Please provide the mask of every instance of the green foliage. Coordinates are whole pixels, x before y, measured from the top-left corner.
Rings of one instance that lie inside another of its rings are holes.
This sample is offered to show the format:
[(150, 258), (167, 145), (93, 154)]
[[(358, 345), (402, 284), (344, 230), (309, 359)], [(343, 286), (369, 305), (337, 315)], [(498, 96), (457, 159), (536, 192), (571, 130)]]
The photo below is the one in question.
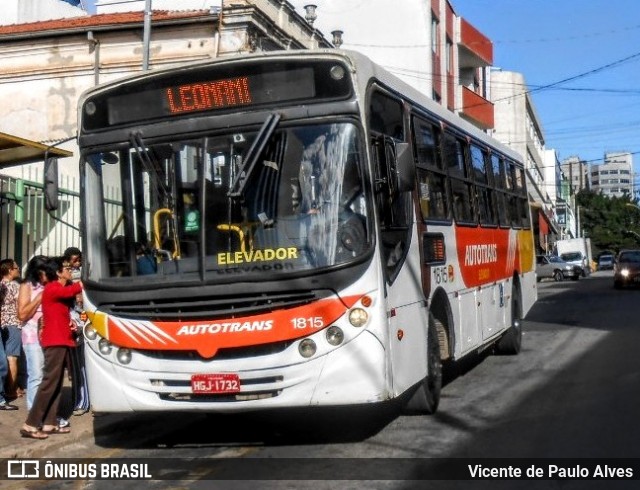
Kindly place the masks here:
[(640, 248), (640, 211), (637, 200), (633, 200), (628, 197), (608, 197), (596, 192), (582, 190), (576, 196), (576, 201), (580, 211), (580, 221), (584, 236), (591, 239), (593, 257), (597, 257), (602, 251), (617, 251), (624, 248)]

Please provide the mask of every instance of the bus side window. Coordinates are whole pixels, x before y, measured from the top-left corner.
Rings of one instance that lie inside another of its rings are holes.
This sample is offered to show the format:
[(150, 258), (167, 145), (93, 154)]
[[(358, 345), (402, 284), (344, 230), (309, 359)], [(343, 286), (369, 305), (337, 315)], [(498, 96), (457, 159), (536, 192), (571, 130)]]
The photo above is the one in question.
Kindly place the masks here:
[(505, 161), (505, 170), (507, 193), (507, 205), (510, 218), (510, 224), (516, 228), (521, 227), (522, 223), (521, 215), (522, 216), (519, 192), (517, 184), (517, 178), (515, 164), (511, 161)]
[(465, 147), (462, 141), (451, 134), (445, 132), (444, 139), (444, 160), (447, 167), (451, 185), (452, 205), (455, 218), (457, 222), (472, 224), (476, 224), (474, 199), (473, 184), (468, 173), (465, 162)]
[(475, 184), (480, 225), (496, 225), (497, 223), (494, 200), (494, 191), (492, 187), (493, 183), (490, 178), (491, 169), (487, 150), (473, 143), (470, 148), (472, 166)]
[(445, 177), (422, 169), (417, 169), (419, 192), (419, 201), (423, 219), (447, 219), (448, 217)]
[(379, 92), (373, 92), (369, 109), (370, 111), (370, 127), (373, 132), (388, 136), (398, 141), (404, 141), (403, 118), (403, 112), (401, 102), (385, 95)]
[(494, 187), (496, 190), (496, 205), (499, 225), (504, 227), (510, 225), (509, 216), (507, 206), (507, 197), (505, 193), (505, 188), (504, 163), (502, 158), (494, 152), (491, 156), (491, 164), (493, 177)]
[(527, 194), (525, 181), (526, 177), (523, 168), (516, 168), (516, 176), (517, 189), (519, 196), (519, 212), (522, 228), (529, 228), (530, 224), (529, 207)]
[(418, 197), (423, 220), (436, 219), (441, 220), (449, 218), (448, 205), (448, 198), (446, 188), (446, 176), (439, 151), (440, 132), (432, 124), (414, 116), (413, 121), (414, 155), (417, 167), (418, 187)]

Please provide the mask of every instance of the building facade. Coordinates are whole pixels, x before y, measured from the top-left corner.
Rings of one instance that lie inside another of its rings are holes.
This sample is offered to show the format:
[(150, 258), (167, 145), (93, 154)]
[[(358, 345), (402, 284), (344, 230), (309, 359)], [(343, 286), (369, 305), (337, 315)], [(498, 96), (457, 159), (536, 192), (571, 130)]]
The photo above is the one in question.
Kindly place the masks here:
[[(0, 28), (0, 139), (0, 147), (26, 141), (30, 148), (42, 147), (41, 158), (54, 146), (60, 159), (61, 188), (65, 190), (66, 207), (62, 222), (53, 220), (42, 211), (43, 160), (24, 166), (20, 161), (1, 163), (1, 255), (14, 257), (21, 265), (33, 254), (59, 255), (68, 245), (80, 245), (79, 225), (77, 147), (75, 141), (77, 126), (77, 102), (84, 91), (96, 85), (143, 71), (146, 54), (150, 70), (196, 61), (250, 52), (283, 49), (332, 48), (332, 44), (286, 1), (272, 0), (196, 2), (200, 6), (206, 4), (208, 8), (176, 11), (154, 10), (150, 15), (148, 43), (145, 43), (145, 1), (103, 0), (96, 6), (113, 11), (91, 15), (60, 0), (61, 14), (56, 16), (47, 0), (41, 12), (31, 11), (28, 17), (10, 17)], [(69, 7), (79, 12), (79, 16), (65, 17)], [(178, 3), (188, 8), (196, 3), (186, 0)], [(42, 20), (14, 23), (23, 18)], [(26, 0), (13, 0), (15, 4), (23, 5)], [(164, 0), (154, 0), (154, 5)], [(134, 7), (143, 9), (130, 11)]]
[[(363, 53), (398, 77), (483, 130), (494, 127), (494, 111), (490, 98), (488, 73), (493, 61), (493, 43), (464, 18), (456, 14), (453, 3), (448, 0), (405, 0), (393, 2), (386, 0), (315, 0), (309, 17), (313, 19), (313, 25), (328, 37), (339, 31), (342, 38), (341, 48), (355, 50)], [(302, 12), (309, 2), (302, 0), (291, 1)]]
[(540, 253), (551, 252), (553, 243), (559, 238), (561, 231), (558, 225), (555, 209), (557, 178), (559, 173), (556, 169), (555, 151), (552, 156), (547, 154), (541, 122), (538, 116), (523, 75), (519, 73), (500, 70), (491, 70), (491, 89), (495, 112), (495, 128), (492, 133), (494, 137), (522, 155), (525, 163), (528, 190), (533, 224), (537, 239), (536, 246)]
[(562, 161), (560, 165), (561, 166), (561, 170), (564, 176), (569, 182), (572, 194), (576, 194), (582, 190), (587, 190), (591, 189), (588, 163), (577, 156), (570, 156)]
[[(184, 63), (249, 52), (288, 49), (351, 47), (366, 54), (445, 106), (483, 129), (494, 127), (493, 106), (489, 101), (487, 73), (493, 59), (493, 47), (490, 41), (469, 23), (456, 15), (449, 0), (405, 0), (391, 5), (387, 0), (318, 0), (318, 5), (278, 0), (152, 0), (152, 12), (145, 12), (146, 0), (97, 0), (97, 15), (87, 15), (83, 2), (6, 0), (0, 23), (0, 132), (9, 135), (12, 143), (19, 139), (29, 140), (32, 147), (42, 146), (41, 156), (56, 150), (59, 157), (72, 155), (60, 160), (61, 186), (69, 188), (69, 201), (77, 200), (77, 148), (75, 144), (78, 98), (88, 88), (148, 69), (152, 70)], [(25, 217), (24, 209), (31, 205), (33, 214), (40, 208), (43, 162), (11, 166), (2, 165), (3, 178), (12, 180), (3, 190), (2, 211), (3, 230), (12, 229), (13, 233), (2, 237), (2, 256), (14, 255), (21, 264), (33, 253), (56, 254), (69, 245), (78, 245), (78, 206), (69, 204), (65, 224), (50, 222), (36, 232), (27, 220), (42, 221), (42, 216)], [(58, 231), (61, 227), (68, 231), (63, 237)], [(331, 35), (330, 41), (321, 28)]]
[(633, 155), (629, 152), (606, 152), (604, 159), (604, 163), (597, 165), (592, 165), (590, 170), (592, 190), (609, 197), (634, 197), (634, 186)]

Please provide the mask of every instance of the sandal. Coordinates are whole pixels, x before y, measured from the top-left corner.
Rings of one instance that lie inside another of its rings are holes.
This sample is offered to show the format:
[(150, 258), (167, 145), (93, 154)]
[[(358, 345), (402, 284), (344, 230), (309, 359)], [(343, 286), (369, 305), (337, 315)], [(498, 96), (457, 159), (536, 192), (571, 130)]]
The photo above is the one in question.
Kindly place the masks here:
[(72, 430), (68, 427), (64, 427), (56, 426), (49, 430), (41, 429), (42, 434), (69, 434)]
[(42, 431), (35, 429), (37, 430), (32, 430), (24, 429), (24, 428), (19, 430), (22, 437), (27, 438), (37, 439), (40, 440), (47, 439), (48, 435)]

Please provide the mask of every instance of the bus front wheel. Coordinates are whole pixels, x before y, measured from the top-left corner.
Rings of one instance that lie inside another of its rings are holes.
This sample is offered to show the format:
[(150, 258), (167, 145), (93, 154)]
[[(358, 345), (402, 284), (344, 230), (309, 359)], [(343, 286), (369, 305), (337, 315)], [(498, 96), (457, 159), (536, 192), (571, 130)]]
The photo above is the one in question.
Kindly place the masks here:
[(434, 414), (438, 408), (442, 383), (442, 362), (438, 330), (444, 331), (444, 325), (430, 313), (429, 316), (429, 323), (427, 335), (427, 375), (420, 384), (417, 390), (407, 404), (406, 408), (411, 412), (416, 412), (426, 414)]

